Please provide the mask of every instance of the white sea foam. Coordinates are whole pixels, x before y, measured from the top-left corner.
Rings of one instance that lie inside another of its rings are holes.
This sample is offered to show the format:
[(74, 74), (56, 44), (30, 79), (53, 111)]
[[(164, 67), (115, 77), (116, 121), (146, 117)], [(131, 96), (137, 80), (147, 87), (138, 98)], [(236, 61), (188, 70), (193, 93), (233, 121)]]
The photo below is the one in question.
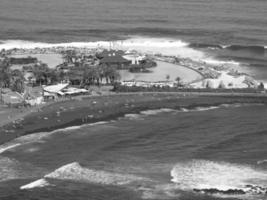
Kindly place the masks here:
[(62, 43), (48, 43), (36, 42), (20, 40), (7, 40), (3, 41), (0, 41), (0, 49), (7, 49), (5, 50), (17, 48), (22, 49), (26, 49), (45, 48), (54, 48), (61, 47), (68, 48), (66, 47), (83, 48), (90, 48), (105, 47), (109, 47), (109, 42), (105, 41), (91, 42), (80, 42)]
[(189, 44), (185, 42), (178, 39), (166, 38), (158, 38), (139, 36), (133, 36), (128, 39), (115, 41), (111, 41), (81, 42), (59, 43), (49, 43), (35, 42), (19, 40), (10, 40), (0, 41), (0, 49), (12, 49), (17, 48), (24, 49), (47, 48), (60, 48), (58, 47), (66, 48), (70, 47), (79, 48), (103, 48), (107, 49), (111, 47), (114, 49), (118, 49), (127, 51), (131, 50), (135, 50), (142, 53), (157, 54), (172, 56), (177, 56), (183, 58), (189, 58), (196, 61), (201, 61), (212, 64), (219, 65), (227, 64), (234, 65), (239, 65), (240, 63), (233, 61), (221, 61), (208, 56), (203, 52), (189, 47)]
[(258, 166), (259, 165), (267, 163), (267, 159), (263, 159), (265, 160), (261, 160), (257, 161)]
[[(42, 132), (30, 134), (23, 136), (17, 138), (0, 146), (0, 154), (1, 154), (9, 150), (12, 150), (17, 148), (18, 147), (29, 144), (37, 142), (43, 142), (42, 140), (49, 137), (50, 136), (57, 133), (63, 132), (65, 133), (80, 129), (87, 126), (95, 126), (105, 124), (110, 122), (104, 121), (99, 121), (99, 122), (77, 126), (72, 126), (60, 129), (57, 129), (53, 131), (49, 132)], [(37, 148), (30, 148), (28, 152), (32, 152), (38, 150)]]
[(136, 36), (129, 39), (117, 41), (110, 42), (110, 41), (83, 42), (59, 43), (47, 43), (35, 42), (19, 40), (12, 40), (0, 41), (0, 49), (12, 49), (17, 48), (24, 49), (47, 48), (56, 48), (61, 47), (65, 48), (69, 47), (82, 48), (109, 48), (112, 43), (112, 48), (116, 49), (127, 50), (136, 50), (145, 53), (159, 54), (168, 55), (173, 55), (183, 57), (191, 58), (195, 60), (203, 59), (204, 53), (201, 52), (188, 47), (188, 43), (186, 43), (180, 40), (175, 39), (163, 38), (159, 38), (137, 37)]
[(216, 65), (232, 65), (236, 66), (240, 65), (240, 63), (232, 60), (225, 61), (213, 59), (214, 58), (206, 58), (204, 59), (203, 60), (203, 61), (209, 64)]
[(6, 151), (14, 148), (21, 145), (20, 143), (14, 143), (16, 144), (5, 145), (1, 145), (0, 148), (0, 154), (1, 154)]
[(53, 172), (49, 174), (46, 175), (45, 178), (57, 179), (62, 180), (69, 180), (81, 182), (85, 182), (98, 184), (111, 185), (124, 185), (132, 183), (133, 182), (146, 180), (144, 178), (133, 175), (128, 174), (116, 173), (98, 170), (91, 169), (83, 167), (79, 164), (79, 163), (75, 162), (63, 166), (57, 169)]
[(246, 185), (255, 185), (267, 188), (267, 175), (266, 171), (257, 170), (249, 166), (247, 166), (222, 162), (217, 162), (202, 160), (194, 160), (190, 161), (176, 164), (174, 168), (171, 170), (172, 182), (178, 184), (180, 188), (185, 190), (200, 189), (216, 189), (220, 190), (225, 191), (232, 189), (241, 189), (245, 191), (247, 190)]
[(220, 108), (219, 106), (211, 106), (207, 107), (197, 107), (191, 110), (194, 111), (205, 111), (212, 110)]
[(4, 153), (4, 152), (12, 149), (16, 149), (16, 147), (20, 147), (19, 146), (40, 141), (44, 138), (47, 137), (53, 133), (51, 132), (41, 132), (39, 133), (31, 134), (19, 137), (13, 140), (2, 145), (0, 145), (0, 154)]
[(180, 107), (179, 112), (190, 112), (190, 110), (186, 108), (181, 108)]
[(190, 108), (181, 108), (176, 112), (198, 112), (212, 110), (220, 108), (219, 106), (212, 106), (202, 107), (201, 106), (197, 107), (188, 109)]
[(180, 195), (177, 190), (177, 186), (173, 184), (155, 184), (151, 187), (142, 187), (138, 188), (141, 192), (142, 190), (142, 198), (145, 199), (175, 199), (179, 198)]
[(140, 117), (143, 117), (139, 114), (125, 114), (124, 117), (128, 119), (135, 119), (133, 120), (139, 119), (143, 119)]
[[(85, 125), (92, 126), (103, 125), (109, 123), (108, 121), (100, 121), (98, 122), (93, 123), (89, 124), (87, 124)], [(110, 122), (111, 122), (111, 121), (110, 120)]]
[(141, 111), (140, 114), (145, 115), (156, 115), (160, 113), (173, 112), (176, 110), (165, 108), (161, 108), (163, 109), (157, 109), (149, 110)]
[(37, 180), (28, 184), (24, 185), (20, 187), (21, 190), (30, 189), (44, 187), (51, 185), (46, 181), (48, 180), (46, 180), (42, 178), (42, 179)]

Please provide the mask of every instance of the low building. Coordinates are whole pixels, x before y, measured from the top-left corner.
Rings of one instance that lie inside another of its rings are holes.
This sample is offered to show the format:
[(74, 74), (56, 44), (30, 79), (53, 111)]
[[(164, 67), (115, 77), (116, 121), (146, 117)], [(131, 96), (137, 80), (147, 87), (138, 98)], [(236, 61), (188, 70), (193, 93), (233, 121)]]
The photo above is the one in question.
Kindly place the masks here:
[(105, 57), (100, 60), (100, 64), (104, 64), (108, 66), (115, 67), (117, 69), (128, 69), (131, 64), (131, 61), (126, 59), (120, 55), (114, 54), (109, 54), (109, 55)]
[(64, 96), (63, 89), (67, 88), (69, 84), (67, 83), (63, 83), (65, 84), (59, 84), (55, 85), (45, 86), (43, 88), (43, 94), (44, 100), (55, 100), (62, 96)]
[(61, 84), (46, 86), (43, 87), (43, 94), (44, 100), (55, 100), (61, 97), (70, 96), (80, 95), (84, 94), (88, 94), (89, 92), (88, 90), (84, 89), (77, 88), (73, 87), (70, 87), (68, 83), (61, 83)]

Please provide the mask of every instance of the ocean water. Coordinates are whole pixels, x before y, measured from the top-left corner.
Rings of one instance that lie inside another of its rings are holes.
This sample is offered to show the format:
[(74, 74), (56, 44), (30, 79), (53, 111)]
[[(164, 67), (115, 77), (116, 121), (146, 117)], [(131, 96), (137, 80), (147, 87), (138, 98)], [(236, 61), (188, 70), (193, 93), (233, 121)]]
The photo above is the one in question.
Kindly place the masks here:
[[(119, 120), (63, 129), (49, 133), (42, 133), (19, 138), (1, 147), (0, 164), (0, 199), (63, 199), (67, 200), (80, 199), (154, 199), (207, 200), (224, 199), (228, 200), (239, 199), (253, 200), (258, 199), (266, 199), (267, 177), (267, 148), (266, 123), (267, 109), (266, 105), (260, 104), (251, 105), (243, 104), (227, 105), (177, 110), (168, 109), (150, 110), (144, 111), (139, 114), (128, 114)], [(246, 191), (246, 194), (205, 194), (193, 191), (196, 189), (216, 189), (221, 191), (234, 190)], [(257, 188), (262, 194), (252, 191), (251, 187)]]
[[(48, 43), (59, 44), (67, 44), (75, 42), (77, 47), (93, 41), (123, 41), (127, 39), (136, 38), (131, 43), (131, 48), (146, 41), (146, 49), (153, 51), (162, 51), (161, 47), (172, 45), (178, 47), (169, 49), (168, 53), (199, 59), (199, 52), (204, 53), (205, 58), (201, 57), (202, 60), (214, 60), (234, 63), (238, 63), (237, 69), (252, 74), (257, 79), (267, 82), (267, 72), (266, 68), (267, 56), (266, 48), (267, 44), (267, 22), (266, 15), (267, 5), (264, 0), (200, 0), (138, 0), (134, 1), (126, 0), (56, 0), (19, 0), (1, 0), (0, 5), (0, 48), (43, 46)], [(142, 38), (141, 42), (135, 37)], [(105, 45), (109, 47), (110, 43)]]

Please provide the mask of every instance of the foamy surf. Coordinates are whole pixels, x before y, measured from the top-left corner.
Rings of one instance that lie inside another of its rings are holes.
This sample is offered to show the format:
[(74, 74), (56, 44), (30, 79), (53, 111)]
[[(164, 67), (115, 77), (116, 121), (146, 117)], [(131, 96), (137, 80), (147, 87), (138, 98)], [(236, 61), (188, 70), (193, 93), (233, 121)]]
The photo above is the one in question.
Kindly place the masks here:
[(184, 162), (176, 164), (174, 168), (171, 171), (171, 181), (177, 184), (181, 189), (186, 190), (191, 190), (204, 193), (230, 195), (236, 194), (265, 195), (267, 194), (267, 175), (266, 171), (262, 171), (248, 166), (223, 162), (217, 162), (202, 160), (191, 160), (193, 161)]
[(138, 114), (134, 114), (133, 113), (129, 114), (125, 114), (124, 117), (124, 118), (132, 120), (135, 120), (142, 119), (142, 115)]
[[(99, 121), (99, 122), (87, 124), (85, 124), (77, 126), (72, 126), (60, 129), (57, 129), (53, 131), (49, 132), (44, 132), (34, 133), (27, 135), (22, 136), (15, 139), (2, 145), (0, 145), (0, 154), (2, 154), (7, 151), (12, 150), (16, 150), (17, 147), (20, 147), (24, 145), (36, 143), (41, 143), (46, 141), (43, 140), (54, 134), (61, 133), (72, 133), (72, 131), (81, 129), (85, 127), (103, 125), (109, 123), (108, 121)], [(31, 150), (27, 151), (30, 152), (31, 152)], [(36, 151), (37, 149), (33, 150)]]
[(156, 115), (162, 113), (174, 112), (176, 110), (173, 109), (163, 108), (161, 109), (157, 109), (149, 110), (141, 111), (140, 114), (145, 115)]
[[(191, 48), (188, 43), (185, 42), (178, 39), (166, 38), (158, 38), (138, 36), (132, 36), (131, 38), (123, 40), (113, 41), (78, 42), (62, 43), (50, 43), (36, 42), (20, 40), (10, 40), (0, 41), (0, 49), (4, 49), (8, 50), (16, 48), (21, 49), (26, 49), (31, 50), (29, 49), (44, 48), (87, 48), (91, 49), (98, 48), (109, 49), (110, 47), (114, 49), (123, 50), (127, 51), (130, 50), (135, 50), (142, 53), (153, 54), (159, 54), (171, 56), (176, 56), (184, 58), (189, 58), (196, 61), (201, 61), (208, 62), (209, 60), (213, 62), (218, 62), (214, 59), (211, 58), (204, 53), (198, 50)], [(219, 62), (223, 61), (218, 61)]]
[(40, 188), (45, 187), (50, 185), (46, 180), (42, 178), (42, 179), (37, 180), (25, 185), (21, 186), (20, 189), (23, 190), (36, 188)]
[(0, 150), (0, 154), (1, 154), (6, 151), (12, 149), (21, 145), (20, 143), (16, 143), (16, 144), (5, 145), (1, 145)]
[(46, 175), (45, 176), (44, 178), (46, 178), (64, 180), (70, 180), (80, 182), (85, 182), (97, 184), (110, 185), (124, 185), (132, 183), (138, 181), (143, 181), (146, 179), (144, 178), (129, 174), (125, 174), (109, 172), (105, 171), (91, 169), (83, 167), (79, 164), (80, 163), (75, 162), (63, 166), (57, 169), (51, 173)]
[(178, 113), (189, 112), (199, 112), (212, 110), (221, 108), (219, 107), (221, 106), (208, 106), (204, 107), (203, 105), (203, 107), (199, 106), (192, 108), (181, 108), (178, 110), (177, 111)]

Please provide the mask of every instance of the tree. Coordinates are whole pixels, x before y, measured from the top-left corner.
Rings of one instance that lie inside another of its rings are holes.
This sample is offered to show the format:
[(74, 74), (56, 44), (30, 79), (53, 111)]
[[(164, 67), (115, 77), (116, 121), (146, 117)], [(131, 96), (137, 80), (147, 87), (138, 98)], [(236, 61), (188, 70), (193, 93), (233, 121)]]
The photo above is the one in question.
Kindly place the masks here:
[(220, 81), (218, 88), (221, 89), (227, 88), (226, 87), (223, 81)]
[[(66, 63), (72, 63), (76, 62), (76, 53), (74, 50), (68, 50), (64, 52), (63, 57)], [(75, 61), (73, 61), (73, 57), (75, 60)]]
[(10, 64), (8, 59), (4, 59), (0, 64), (0, 87), (3, 88), (10, 87), (11, 79), (11, 75)]
[(23, 73), (19, 70), (13, 70), (11, 73), (12, 77), (11, 78), (11, 88), (12, 90), (17, 92), (19, 93), (23, 93), (24, 91), (24, 81), (25, 81)]
[(4, 59), (0, 64), (0, 99), (2, 103), (2, 88), (9, 87), (10, 83), (11, 74), (10, 73), (10, 64), (8, 59)]
[(166, 80), (169, 81), (170, 77), (170, 75), (166, 75)]
[(176, 81), (178, 86), (180, 86), (181, 77), (180, 79), (180, 77), (176, 77), (175, 81)]
[(116, 70), (117, 69), (111, 66), (109, 66), (106, 70), (106, 78), (107, 78), (109, 79), (111, 84), (114, 84), (116, 80), (119, 80), (120, 79), (120, 75), (118, 71)]
[(265, 88), (264, 84), (261, 82), (258, 87), (259, 90), (264, 90)]
[(48, 68), (47, 64), (40, 63), (42, 64), (38, 64), (33, 67), (33, 73), (36, 79), (36, 83), (42, 85), (46, 85), (55, 82), (57, 82), (58, 78), (56, 75), (56, 74), (55, 70)]

